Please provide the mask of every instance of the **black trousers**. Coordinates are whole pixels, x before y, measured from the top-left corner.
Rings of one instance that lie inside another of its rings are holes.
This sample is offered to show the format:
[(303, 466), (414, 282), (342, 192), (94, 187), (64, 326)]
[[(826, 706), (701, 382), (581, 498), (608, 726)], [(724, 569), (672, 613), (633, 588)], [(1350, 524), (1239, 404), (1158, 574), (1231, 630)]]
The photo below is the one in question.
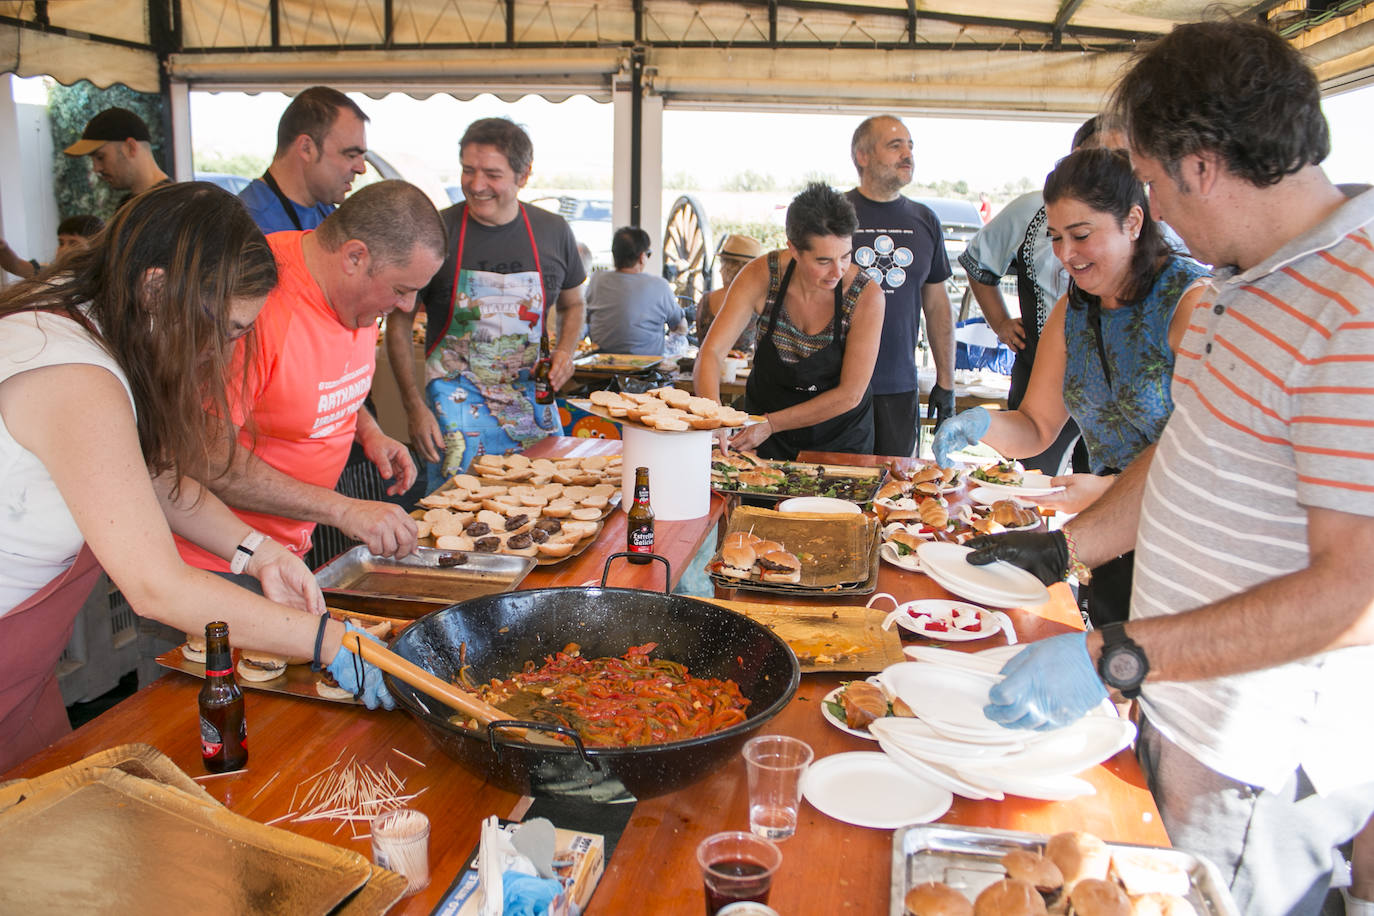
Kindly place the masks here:
[(907, 392), (873, 396), (873, 411), (875, 436), (873, 455), (912, 457), (915, 451), (920, 417), (920, 399), (918, 390)]

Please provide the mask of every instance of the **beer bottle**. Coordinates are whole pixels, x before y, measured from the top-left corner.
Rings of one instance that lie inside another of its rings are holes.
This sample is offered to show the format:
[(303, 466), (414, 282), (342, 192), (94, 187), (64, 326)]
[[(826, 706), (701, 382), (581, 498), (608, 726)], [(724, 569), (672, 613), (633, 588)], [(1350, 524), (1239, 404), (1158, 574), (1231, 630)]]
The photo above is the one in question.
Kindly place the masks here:
[(555, 401), (555, 394), (552, 383), (551, 374), (552, 363), (550, 342), (548, 334), (546, 313), (541, 321), (541, 333), (538, 358), (533, 370), (534, 389), (536, 403), (542, 405), (552, 405)]
[(201, 740), (204, 767), (213, 774), (244, 768), (248, 758), (246, 743), (246, 724), (243, 695), (234, 677), (234, 669), (228, 637), (228, 625), (223, 622), (212, 622), (206, 625), (206, 677), (198, 697)]
[[(647, 467), (637, 467), (635, 474), (634, 499), (628, 514), (627, 541), (627, 551), (637, 554), (652, 554), (654, 550), (654, 514), (650, 504), (649, 471)], [(650, 562), (647, 556), (643, 558), (632, 557), (631, 562), (643, 564)]]

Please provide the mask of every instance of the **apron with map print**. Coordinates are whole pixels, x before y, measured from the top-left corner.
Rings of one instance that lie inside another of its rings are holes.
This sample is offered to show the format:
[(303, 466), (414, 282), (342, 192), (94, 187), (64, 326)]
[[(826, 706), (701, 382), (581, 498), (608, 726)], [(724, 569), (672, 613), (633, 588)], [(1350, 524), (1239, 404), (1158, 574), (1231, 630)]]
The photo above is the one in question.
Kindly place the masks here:
[(519, 207), (533, 253), (535, 270), (507, 274), (461, 269), (468, 216), (465, 208), (455, 258), (456, 265), (448, 322), (426, 356), (426, 393), (446, 441), (441, 471), (445, 478), (464, 471), (481, 454), (517, 451), (547, 436), (563, 434), (556, 405), (535, 404), (532, 371), (538, 357), (541, 324), (546, 315), (542, 277), (533, 232), (523, 204)]

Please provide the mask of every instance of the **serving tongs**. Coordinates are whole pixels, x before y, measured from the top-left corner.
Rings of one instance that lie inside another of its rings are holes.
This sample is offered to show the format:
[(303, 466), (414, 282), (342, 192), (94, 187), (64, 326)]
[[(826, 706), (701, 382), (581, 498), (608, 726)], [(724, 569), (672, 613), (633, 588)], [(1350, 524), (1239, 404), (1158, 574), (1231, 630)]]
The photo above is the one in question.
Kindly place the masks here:
[[(368, 662), (427, 695), (443, 702), (486, 727), (499, 723), (512, 722), (510, 714), (466, 691), (441, 679), (381, 645), (352, 631), (345, 633), (342, 640), (343, 647)], [(530, 743), (566, 746), (548, 736), (522, 728), (509, 728), (509, 733)]]

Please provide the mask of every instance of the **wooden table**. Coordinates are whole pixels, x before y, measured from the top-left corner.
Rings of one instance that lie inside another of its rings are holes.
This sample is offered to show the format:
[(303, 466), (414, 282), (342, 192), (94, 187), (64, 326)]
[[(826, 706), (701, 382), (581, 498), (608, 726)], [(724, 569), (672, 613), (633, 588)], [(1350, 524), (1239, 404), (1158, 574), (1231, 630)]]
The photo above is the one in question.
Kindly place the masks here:
[[(251, 764), (245, 773), (205, 780), (204, 787), (234, 811), (264, 823), (287, 813), (296, 784), (343, 754), (375, 768), (389, 765), (407, 780), (408, 791), (427, 790), (414, 804), (431, 816), (431, 886), (394, 908), (396, 914), (428, 914), (477, 842), (480, 819), (491, 814), (509, 815), (521, 799), (484, 783), (438, 752), (408, 716), (248, 691)], [(593, 913), (701, 914), (704, 899), (693, 850), (705, 836), (724, 829), (747, 829), (747, 794), (743, 762), (735, 762), (685, 790), (638, 803), (592, 902)], [(803, 803), (797, 835), (783, 843), (784, 862), (774, 882), (771, 904), (783, 914), (887, 914), (893, 832), (854, 827), (832, 820)], [(1098, 790), (1096, 795), (1057, 804), (1016, 798), (1001, 802), (956, 800), (943, 822), (1043, 832), (1083, 828), (1111, 841), (1167, 845), (1168, 840), (1133, 755), (1126, 751), (1083, 775)], [(162, 750), (189, 774), (200, 773), (196, 703), (198, 680), (177, 673), (164, 678), (0, 778), (31, 777), (116, 744), (142, 740)], [(871, 742), (845, 734), (823, 722), (818, 701), (842, 679), (838, 676), (807, 676), (792, 703), (762, 731), (795, 735), (811, 744), (818, 758), (839, 752), (875, 749)], [(525, 585), (579, 584), (600, 570), (598, 560), (624, 543), (623, 518), (618, 512), (588, 554), (566, 565), (532, 573)], [(1034, 611), (1011, 611), (1018, 633), (1027, 641), (1080, 626), (1066, 587), (1056, 586), (1051, 603)], [(929, 579), (884, 565), (879, 586), (902, 599), (943, 594)], [(680, 555), (715, 523), (710, 516), (693, 522), (659, 523), (660, 548)], [(368, 855), (370, 846), (325, 822), (294, 824), (283, 821), (279, 826)], [(590, 454), (619, 444), (592, 441), (548, 443), (531, 454)], [(613, 574), (613, 579), (637, 582), (655, 575), (638, 568)], [(394, 748), (426, 763), (423, 769), (393, 752)], [(745, 600), (767, 600), (763, 593), (749, 592)], [(995, 645), (1001, 635), (978, 644)]]

